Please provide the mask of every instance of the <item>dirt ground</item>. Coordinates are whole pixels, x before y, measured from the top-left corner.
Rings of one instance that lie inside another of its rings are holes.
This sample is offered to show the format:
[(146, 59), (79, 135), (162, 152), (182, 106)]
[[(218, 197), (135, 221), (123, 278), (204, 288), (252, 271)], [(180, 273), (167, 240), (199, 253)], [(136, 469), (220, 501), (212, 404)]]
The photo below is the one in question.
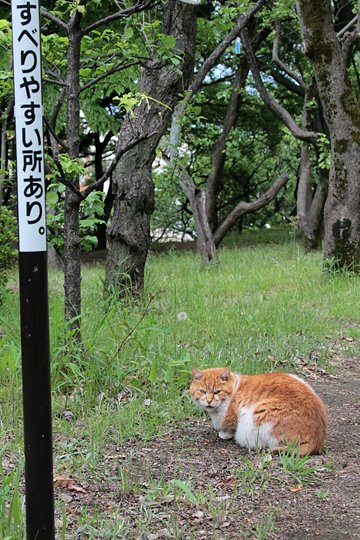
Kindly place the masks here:
[[(85, 494), (57, 488), (57, 497), (64, 498), (67, 503), (68, 533), (77, 528), (80, 508), (86, 508), (114, 520), (124, 520), (128, 527), (127, 532), (113, 538), (152, 540), (171, 538), (203, 540), (208, 539), (294, 539), (303, 540), (313, 538), (335, 540), (360, 538), (360, 507), (359, 503), (360, 469), (359, 451), (360, 447), (360, 358), (341, 359), (337, 358), (337, 369), (330, 374), (323, 370), (299, 370), (323, 398), (329, 410), (330, 421), (327, 448), (325, 455), (311, 457), (305, 466), (315, 468), (308, 480), (286, 473), (280, 465), (278, 456), (268, 458), (269, 454), (250, 453), (230, 441), (220, 441), (206, 419), (191, 420), (170, 426), (167, 433), (150, 443), (130, 442), (123, 448), (108, 447), (103, 458), (103, 480), (83, 484)], [(187, 483), (169, 490), (173, 478)], [(84, 533), (75, 538), (88, 538)], [(125, 476), (120, 480), (120, 469)]]

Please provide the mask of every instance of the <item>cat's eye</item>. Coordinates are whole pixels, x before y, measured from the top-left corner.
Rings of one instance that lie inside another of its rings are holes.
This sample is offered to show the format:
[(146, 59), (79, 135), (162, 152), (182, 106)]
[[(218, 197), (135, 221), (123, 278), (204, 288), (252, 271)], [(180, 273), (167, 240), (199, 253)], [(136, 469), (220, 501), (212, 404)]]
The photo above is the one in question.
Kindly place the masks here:
[(206, 394), (206, 390), (202, 389), (199, 389), (200, 393), (202, 394)]
[(213, 392), (214, 395), (218, 394), (222, 391), (221, 390), (217, 390)]

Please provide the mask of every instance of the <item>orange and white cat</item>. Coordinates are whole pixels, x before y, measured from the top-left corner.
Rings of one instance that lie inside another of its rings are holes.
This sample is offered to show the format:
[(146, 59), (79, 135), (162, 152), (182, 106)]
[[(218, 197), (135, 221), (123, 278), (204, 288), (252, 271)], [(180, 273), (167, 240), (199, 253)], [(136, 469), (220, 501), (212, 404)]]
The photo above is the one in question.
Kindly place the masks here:
[(225, 368), (210, 368), (203, 370), (193, 369), (193, 378), (190, 388), (190, 393), (194, 404), (209, 413), (214, 428), (219, 432), (219, 437), (223, 439), (234, 439), (241, 446), (251, 449), (268, 448), (274, 451), (285, 449), (288, 444), (299, 445), (300, 455), (320, 453), (323, 449), (327, 431), (327, 411), (322, 401), (310, 386), (295, 375), (284, 373), (273, 373), (253, 375), (238, 375)]

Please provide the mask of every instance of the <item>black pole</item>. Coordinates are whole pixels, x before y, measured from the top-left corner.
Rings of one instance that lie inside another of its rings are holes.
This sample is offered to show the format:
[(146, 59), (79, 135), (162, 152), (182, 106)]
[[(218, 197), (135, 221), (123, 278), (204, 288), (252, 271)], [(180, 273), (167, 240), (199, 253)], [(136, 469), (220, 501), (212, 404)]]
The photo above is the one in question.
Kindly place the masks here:
[(54, 510), (51, 405), (49, 355), (48, 298), (47, 275), (47, 252), (20, 253), (19, 258), (21, 327), (24, 429), (25, 466), (26, 522), (26, 532), (28, 540), (49, 540), (54, 538)]
[(19, 256), (20, 298), (22, 365), (24, 428), (26, 519), (26, 540), (51, 540), (55, 539), (54, 513), (51, 401), (49, 327), (48, 302), (46, 224), (43, 136), (43, 119), (39, 1), (11, 0), (12, 18), (16, 144)]

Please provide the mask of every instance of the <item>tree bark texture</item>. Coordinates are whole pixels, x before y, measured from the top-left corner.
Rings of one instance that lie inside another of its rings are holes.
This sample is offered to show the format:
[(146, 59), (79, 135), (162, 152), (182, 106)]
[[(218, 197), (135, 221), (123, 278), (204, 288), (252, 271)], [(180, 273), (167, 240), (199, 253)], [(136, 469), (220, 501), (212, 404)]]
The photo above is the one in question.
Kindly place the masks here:
[(106, 286), (115, 288), (121, 295), (124, 287), (130, 287), (134, 296), (141, 295), (144, 284), (144, 269), (150, 242), (150, 220), (154, 207), (154, 188), (151, 175), (156, 148), (169, 123), (173, 109), (180, 95), (188, 86), (193, 69), (196, 37), (196, 12), (194, 7), (177, 0), (169, 0), (164, 11), (163, 33), (174, 36), (177, 48), (184, 58), (179, 70), (168, 67), (161, 66), (158, 59), (154, 58), (151, 63), (142, 69), (140, 93), (147, 96), (133, 112), (126, 115), (119, 136), (119, 145), (124, 146), (145, 133), (156, 133), (127, 152), (119, 161), (113, 177), (115, 190), (114, 212), (108, 231), (108, 253), (106, 267)]
[(330, 135), (331, 149), (331, 164), (329, 180), (329, 191), (325, 208), (325, 231), (324, 258), (333, 260), (337, 267), (360, 270), (360, 114), (360, 108), (350, 82), (348, 71), (349, 42), (345, 33), (342, 44), (338, 39), (333, 24), (330, 0), (319, 0), (315, 3), (310, 0), (299, 0), (297, 6), (305, 52), (312, 64), (323, 109)]
[(203, 262), (207, 265), (211, 263), (218, 263), (217, 251), (212, 232), (207, 216), (206, 207), (206, 191), (198, 188), (191, 179), (190, 177), (182, 173), (180, 180), (181, 187), (188, 198), (192, 209), (192, 213), (194, 221), (197, 238), (197, 249), (202, 258)]
[[(65, 320), (75, 332), (75, 337), (80, 339), (81, 290), (81, 261), (79, 219), (80, 198), (67, 186), (65, 193), (64, 216), (64, 278), (65, 300)], [(80, 17), (76, 11), (69, 24), (68, 66), (66, 84), (67, 108), (67, 128), (68, 150), (70, 158), (78, 158), (80, 146), (80, 51), (81, 44)], [(72, 183), (78, 190), (79, 184), (79, 178), (73, 178)]]
[(324, 169), (320, 170), (316, 187), (313, 194), (310, 181), (311, 169), (308, 146), (304, 143), (301, 149), (299, 179), (297, 191), (297, 216), (299, 220), (299, 227), (302, 234), (302, 238), (305, 249), (310, 250), (320, 248), (323, 230), (323, 222), (324, 208), (328, 191), (328, 171)]
[[(328, 169), (321, 169), (318, 178), (318, 183), (314, 191), (311, 185), (311, 172), (310, 149), (308, 143), (303, 143), (301, 149), (299, 175), (296, 195), (298, 224), (301, 231), (304, 247), (309, 250), (318, 248), (321, 244), (323, 229), (323, 218), (324, 210), (328, 189)], [(310, 84), (305, 90), (303, 114), (303, 129), (311, 128), (311, 124), (318, 124), (322, 132), (321, 119), (317, 118), (313, 118), (313, 113), (312, 109), (308, 104), (314, 96), (314, 84)]]

